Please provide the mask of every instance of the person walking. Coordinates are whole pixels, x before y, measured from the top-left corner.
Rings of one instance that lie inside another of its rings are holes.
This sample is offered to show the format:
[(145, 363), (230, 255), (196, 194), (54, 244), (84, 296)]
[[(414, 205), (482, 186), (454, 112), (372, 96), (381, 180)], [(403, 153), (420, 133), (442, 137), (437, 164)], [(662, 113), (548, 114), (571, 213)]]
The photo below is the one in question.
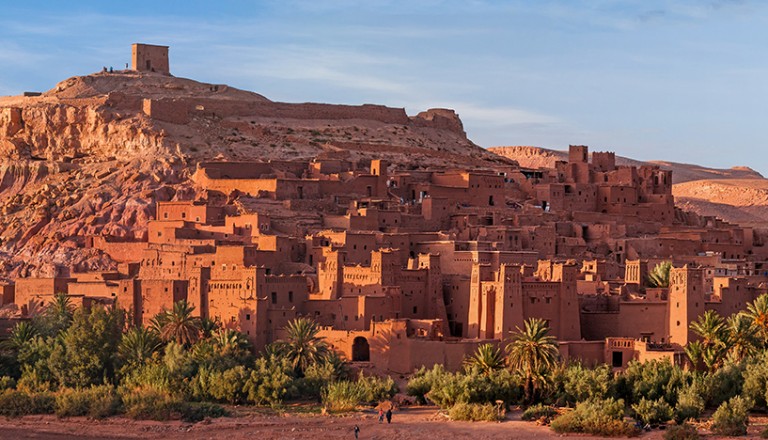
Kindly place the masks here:
[(379, 418), (378, 419), (379, 423), (382, 423), (384, 419), (384, 415), (385, 416), (383, 408), (380, 408), (378, 414)]
[(390, 423), (391, 423), (392, 416), (392, 412), (391, 408), (386, 411), (386, 417), (388, 425)]
[(353, 429), (354, 433), (355, 439), (358, 439), (359, 434), (360, 430), (359, 426), (357, 425), (355, 425)]

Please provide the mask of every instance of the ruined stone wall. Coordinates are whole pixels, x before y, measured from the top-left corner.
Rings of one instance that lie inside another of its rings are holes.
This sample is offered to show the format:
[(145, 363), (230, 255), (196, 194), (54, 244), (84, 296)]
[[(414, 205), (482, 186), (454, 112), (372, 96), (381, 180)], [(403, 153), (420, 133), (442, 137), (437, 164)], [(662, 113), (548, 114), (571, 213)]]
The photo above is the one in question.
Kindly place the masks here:
[(150, 112), (146, 112), (148, 104), (144, 103), (145, 113), (156, 119), (180, 124), (188, 122), (191, 117), (229, 117), (236, 116), (265, 117), (283, 119), (335, 120), (370, 120), (390, 124), (408, 125), (410, 121), (404, 109), (367, 104), (360, 106), (306, 103), (300, 104), (269, 102), (240, 101), (229, 99), (191, 98), (159, 98), (150, 100), (149, 108)]

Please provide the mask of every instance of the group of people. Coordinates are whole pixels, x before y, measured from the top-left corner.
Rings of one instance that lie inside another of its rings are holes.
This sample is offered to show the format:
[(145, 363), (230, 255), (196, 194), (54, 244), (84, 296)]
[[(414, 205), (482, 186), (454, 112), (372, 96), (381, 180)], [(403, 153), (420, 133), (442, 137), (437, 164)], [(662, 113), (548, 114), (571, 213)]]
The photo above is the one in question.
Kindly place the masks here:
[[(383, 423), (384, 418), (386, 418), (388, 424), (391, 423), (392, 415), (392, 409), (390, 408), (385, 411), (380, 407), (378, 414), (378, 419), (379, 423)], [(355, 439), (359, 439), (358, 438), (360, 432), (360, 429), (358, 425), (355, 425), (353, 429)]]

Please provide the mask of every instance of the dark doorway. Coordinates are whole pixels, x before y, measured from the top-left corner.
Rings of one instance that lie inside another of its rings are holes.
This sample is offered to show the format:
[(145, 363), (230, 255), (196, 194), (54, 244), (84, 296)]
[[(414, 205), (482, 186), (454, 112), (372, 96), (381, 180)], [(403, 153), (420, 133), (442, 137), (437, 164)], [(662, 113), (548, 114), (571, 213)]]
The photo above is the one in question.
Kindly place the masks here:
[(489, 206), (494, 206), (494, 201), (493, 196), (489, 196), (489, 200), (488, 202)]
[(146, 60), (146, 68), (147, 70), (151, 70), (151, 62), (150, 60)]
[(615, 368), (621, 368), (623, 365), (623, 352), (619, 351), (616, 351), (612, 352), (612, 366)]
[(352, 361), (366, 362), (370, 361), (370, 351), (369, 344), (366, 338), (362, 337), (356, 337), (353, 342), (352, 353)]
[(298, 186), (297, 189), (298, 197), (299, 199), (303, 199), (304, 197), (304, 193), (303, 188), (302, 186)]

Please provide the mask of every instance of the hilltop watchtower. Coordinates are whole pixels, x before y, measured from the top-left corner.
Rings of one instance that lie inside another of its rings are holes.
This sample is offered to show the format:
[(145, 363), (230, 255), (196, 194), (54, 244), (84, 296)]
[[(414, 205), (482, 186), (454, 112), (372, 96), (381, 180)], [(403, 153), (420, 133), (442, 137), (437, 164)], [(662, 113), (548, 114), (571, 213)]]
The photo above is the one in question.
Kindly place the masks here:
[(170, 46), (151, 45), (147, 44), (136, 43), (132, 45), (132, 69), (138, 71), (147, 71), (160, 73), (170, 75), (168, 51)]

